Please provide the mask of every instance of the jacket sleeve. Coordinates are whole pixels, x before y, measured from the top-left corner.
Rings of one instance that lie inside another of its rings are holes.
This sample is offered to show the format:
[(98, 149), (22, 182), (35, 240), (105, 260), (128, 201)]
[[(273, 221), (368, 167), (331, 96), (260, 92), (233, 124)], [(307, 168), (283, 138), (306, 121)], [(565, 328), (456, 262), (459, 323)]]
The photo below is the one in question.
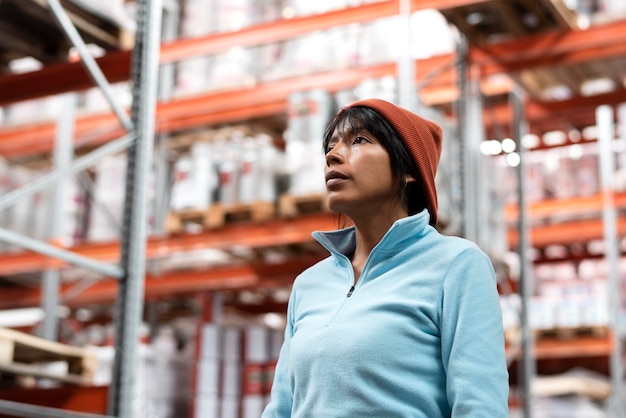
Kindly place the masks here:
[(293, 316), (292, 314), (294, 293), (293, 290), (288, 304), (287, 322), (284, 334), (284, 340), (279, 355), (274, 374), (274, 379), (272, 385), (270, 400), (263, 413), (261, 418), (287, 418), (291, 417), (292, 405), (293, 401), (291, 381), (289, 371), (290, 340), (293, 335)]
[(442, 360), (447, 373), (447, 395), (453, 418), (464, 417), (507, 418), (509, 385), (500, 301), (493, 267), (488, 257), (475, 246), (464, 251), (455, 258), (444, 280), (441, 311), (441, 330)]

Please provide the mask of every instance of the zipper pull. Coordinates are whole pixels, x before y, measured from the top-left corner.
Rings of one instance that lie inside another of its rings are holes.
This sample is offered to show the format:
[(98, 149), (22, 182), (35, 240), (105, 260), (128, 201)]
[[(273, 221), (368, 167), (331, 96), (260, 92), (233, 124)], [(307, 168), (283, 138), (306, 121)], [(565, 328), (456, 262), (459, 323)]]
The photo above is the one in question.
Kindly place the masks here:
[(347, 294), (347, 297), (350, 297), (352, 294), (355, 288), (355, 287), (356, 286), (352, 285)]

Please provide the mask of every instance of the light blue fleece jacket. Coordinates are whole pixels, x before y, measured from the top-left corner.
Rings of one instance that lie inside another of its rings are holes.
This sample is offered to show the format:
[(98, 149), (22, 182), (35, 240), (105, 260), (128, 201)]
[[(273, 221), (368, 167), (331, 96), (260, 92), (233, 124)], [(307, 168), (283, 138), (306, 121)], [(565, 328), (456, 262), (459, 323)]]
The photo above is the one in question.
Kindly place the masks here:
[(304, 271), (295, 281), (289, 303), (285, 338), (276, 368), (270, 402), (263, 413), (262, 418), (365, 418), (410, 418), (466, 417), (508, 418), (508, 378), (500, 307), (493, 267), (487, 256), (471, 241), (441, 234), (429, 224), (429, 213), (424, 212), (398, 220), (372, 251), (352, 292), (354, 277), (350, 261), (346, 255), (353, 252), (355, 245), (355, 230), (350, 228), (329, 232), (313, 232), (314, 236), (332, 255)]

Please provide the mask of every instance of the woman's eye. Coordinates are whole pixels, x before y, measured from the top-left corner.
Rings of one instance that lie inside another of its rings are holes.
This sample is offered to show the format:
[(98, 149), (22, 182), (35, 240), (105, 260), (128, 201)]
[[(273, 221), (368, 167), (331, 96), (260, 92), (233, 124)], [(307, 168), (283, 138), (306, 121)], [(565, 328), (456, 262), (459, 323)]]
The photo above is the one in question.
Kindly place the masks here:
[(357, 138), (356, 136), (353, 143), (355, 144), (359, 144), (363, 142), (363, 141), (367, 141), (365, 140), (367, 139), (361, 136), (357, 136)]

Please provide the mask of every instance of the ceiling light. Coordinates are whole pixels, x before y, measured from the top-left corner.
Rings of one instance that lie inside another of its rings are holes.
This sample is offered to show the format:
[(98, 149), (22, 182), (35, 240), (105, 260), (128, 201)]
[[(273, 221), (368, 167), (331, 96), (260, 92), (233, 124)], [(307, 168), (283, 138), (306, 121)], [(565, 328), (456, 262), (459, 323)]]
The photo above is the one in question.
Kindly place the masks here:
[(508, 165), (512, 167), (516, 167), (519, 165), (521, 161), (520, 157), (518, 153), (513, 152), (506, 155), (506, 160)]
[(548, 146), (552, 146), (565, 144), (567, 141), (567, 135), (562, 131), (549, 131), (544, 134), (542, 139), (544, 144)]
[(503, 152), (508, 153), (514, 152), (516, 149), (516, 143), (510, 138), (505, 138), (504, 140), (503, 138), (501, 145)]

